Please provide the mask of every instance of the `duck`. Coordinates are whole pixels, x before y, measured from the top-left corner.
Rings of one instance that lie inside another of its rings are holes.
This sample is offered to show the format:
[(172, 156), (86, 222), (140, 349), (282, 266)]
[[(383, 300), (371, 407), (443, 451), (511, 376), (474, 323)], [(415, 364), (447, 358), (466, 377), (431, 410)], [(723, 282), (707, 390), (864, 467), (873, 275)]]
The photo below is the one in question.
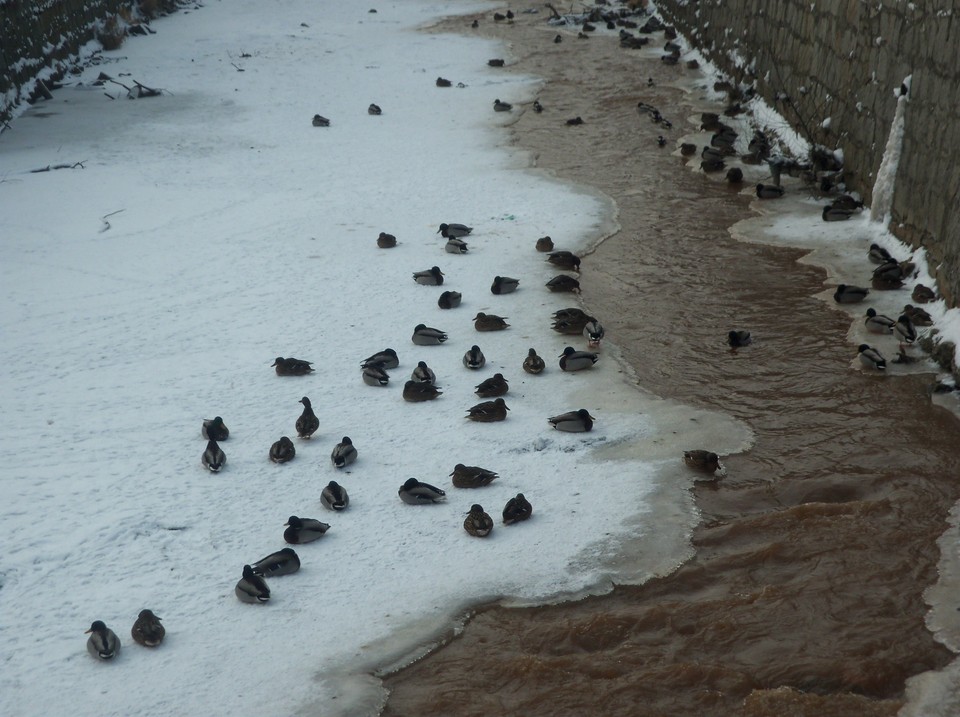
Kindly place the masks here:
[(216, 441), (211, 439), (209, 440), (206, 448), (202, 455), (201, 459), (202, 465), (211, 472), (219, 472), (226, 462), (225, 454)]
[(752, 342), (752, 338), (750, 332), (745, 330), (730, 330), (728, 333), (727, 341), (731, 348), (737, 348), (747, 346)]
[(512, 104), (496, 99), (493, 104), (494, 111), (499, 112), (508, 112), (512, 110)]
[(412, 337), (412, 342), (417, 345), (437, 345), (441, 344), (447, 340), (447, 334), (441, 330), (434, 328), (428, 327), (423, 324), (418, 324), (415, 328)]
[(404, 503), (412, 505), (418, 505), (431, 504), (445, 501), (446, 495), (444, 491), (436, 487), (413, 478), (408, 478), (398, 490), (398, 494), (400, 498)]
[(826, 222), (847, 221), (855, 211), (842, 207), (831, 204), (823, 207), (822, 214), (822, 220)]
[(294, 458), (296, 453), (295, 447), (292, 441), (288, 437), (283, 436), (271, 445), (269, 452), (269, 457), (272, 462), (279, 464), (288, 462)]
[(389, 375), (384, 369), (377, 365), (371, 365), (362, 369), (362, 379), (367, 385), (374, 386), (386, 386), (389, 381)]
[(701, 156), (702, 160), (710, 162), (723, 162), (726, 158), (732, 154), (732, 150), (728, 149), (723, 149), (715, 147), (704, 146), (701, 152)]
[(579, 409), (561, 414), (548, 418), (548, 422), (557, 430), (564, 432), (588, 432), (592, 430), (593, 423), (596, 419), (590, 415), (587, 409)]
[(577, 117), (571, 118), (566, 120), (565, 125), (570, 126), (578, 126), (584, 124), (584, 122), (580, 116), (575, 116)]
[(759, 182), (756, 186), (756, 196), (760, 199), (773, 199), (782, 197), (784, 195), (785, 191), (783, 187), (779, 185), (766, 185)]
[(544, 236), (537, 239), (536, 242), (535, 247), (537, 251), (546, 253), (547, 252), (552, 252), (554, 248), (554, 244), (552, 238), (549, 236)]
[(487, 65), (493, 67), (502, 67), (505, 65), (505, 61), (501, 58), (495, 58), (488, 60)]
[(495, 375), (485, 380), (475, 387), (475, 393), (482, 398), (491, 398), (504, 395), (508, 392), (509, 388), (508, 383), (501, 373), (496, 373)]
[(713, 173), (721, 171), (727, 167), (724, 161), (719, 159), (702, 159), (700, 166), (701, 170), (705, 173)]
[(837, 303), (846, 304), (857, 303), (863, 301), (869, 293), (869, 289), (861, 287), (843, 284), (837, 285), (833, 298)]
[(683, 456), (684, 463), (690, 468), (696, 471), (712, 475), (714, 474), (725, 475), (725, 469), (722, 465), (717, 454), (707, 450), (701, 449), (685, 450)]
[(866, 344), (860, 344), (858, 348), (858, 355), (861, 362), (865, 367), (883, 371), (886, 367), (886, 360), (878, 350)]
[(587, 340), (588, 347), (593, 348), (598, 348), (605, 334), (603, 326), (595, 319), (590, 318), (583, 327), (583, 333)]
[(464, 528), (471, 536), (478, 537), (486, 537), (493, 531), (493, 520), (483, 509), (480, 504), (473, 504), (463, 523)]
[(543, 107), (539, 100), (534, 100), (533, 105), (532, 103), (532, 108), (535, 113), (542, 113)]
[(473, 228), (460, 223), (441, 223), (437, 233), (440, 233), (442, 237), (448, 239), (452, 237), (459, 238), (472, 234)]
[(374, 116), (378, 116), (382, 114), (382, 110), (381, 107), (374, 103), (371, 103), (368, 107), (368, 114)]
[(867, 330), (872, 333), (881, 334), (889, 334), (893, 333), (893, 328), (897, 321), (885, 315), (879, 314), (872, 308), (868, 308), (866, 312), (864, 324)]
[(468, 252), (468, 245), (466, 241), (462, 239), (454, 237), (451, 237), (447, 242), (444, 248), (447, 253), (458, 254), (464, 254)]
[(898, 318), (893, 327), (893, 332), (897, 337), (900, 347), (913, 344), (917, 339), (918, 335), (917, 330), (909, 315), (905, 314), (901, 314)]
[(501, 276), (495, 276), (495, 277), (491, 286), (491, 292), (495, 295), (500, 295), (514, 292), (518, 288), (519, 280), (514, 278)]
[(566, 269), (579, 272), (581, 261), (580, 257), (569, 251), (562, 250), (551, 252), (547, 258), (548, 262), (556, 266)]
[(94, 657), (103, 660), (111, 660), (119, 654), (121, 647), (120, 641), (116, 634), (101, 621), (97, 620), (92, 623), (90, 629), (84, 633), (90, 635), (86, 644), (88, 652)]
[(412, 402), (423, 402), (435, 399), (444, 393), (434, 385), (435, 384), (411, 380), (405, 383), (402, 394), (405, 401)]
[(496, 315), (479, 312), (474, 319), (475, 330), (483, 332), (504, 330), (510, 326), (503, 317)]
[(451, 87), (453, 83), (448, 79), (442, 77), (438, 77), (435, 82), (436, 86), (442, 88)]
[(438, 300), (438, 306), (442, 309), (451, 309), (460, 306), (462, 300), (462, 296), (460, 292), (452, 291), (444, 291), (440, 296)]
[(411, 376), (411, 380), (419, 383), (436, 384), (436, 376), (434, 371), (423, 361), (419, 361)]
[(547, 288), (553, 292), (580, 292), (580, 285), (578, 280), (568, 275), (563, 274), (559, 274), (550, 279), (546, 284)]
[(312, 125), (315, 127), (326, 127), (330, 126), (330, 120), (318, 114), (315, 114), (312, 119)]
[(556, 311), (553, 315), (554, 322), (552, 326), (553, 330), (565, 334), (573, 335), (582, 334), (588, 324), (596, 319), (577, 308), (568, 308)]
[(489, 422), (504, 421), (507, 415), (508, 408), (503, 398), (496, 398), (495, 400), (482, 402), (473, 406), (467, 410), (467, 414), (466, 418), (476, 422)]
[(368, 357), (361, 362), (361, 367), (365, 368), (371, 366), (377, 366), (384, 369), (396, 368), (400, 365), (397, 353), (393, 348), (386, 348)]
[(465, 367), (474, 370), (480, 370), (485, 364), (485, 357), (478, 345), (473, 345), (464, 355), (462, 360)]
[(229, 436), (229, 430), (224, 424), (223, 420), (219, 415), (212, 419), (204, 419), (202, 423), (201, 434), (203, 438), (220, 442), (228, 440)]
[(316, 519), (308, 518), (301, 518), (295, 515), (289, 517), (285, 524), (286, 528), (283, 535), (285, 542), (296, 545), (312, 542), (322, 537), (329, 530), (330, 525)]
[(345, 489), (335, 481), (330, 481), (326, 487), (321, 491), (321, 502), (326, 508), (336, 511), (341, 511), (347, 508), (349, 504), (349, 497)]
[(394, 248), (397, 244), (397, 240), (394, 235), (384, 232), (380, 232), (377, 241), (377, 246), (380, 248)]
[(937, 296), (933, 289), (930, 288), (919, 282), (914, 288), (911, 295), (912, 300), (920, 304), (929, 303), (936, 300)]
[(832, 206), (847, 210), (854, 211), (862, 210), (865, 204), (860, 200), (848, 194), (841, 194), (834, 199), (831, 203)]
[(336, 468), (340, 469), (356, 461), (358, 453), (351, 440), (348, 436), (343, 436), (342, 440), (334, 448), (331, 454), (331, 460)]
[(319, 427), (319, 419), (313, 411), (310, 399), (304, 395), (299, 401), (304, 407), (302, 413), (296, 422), (295, 427), (299, 438), (308, 439), (314, 434)]
[(277, 357), (272, 365), (275, 369), (278, 376), (297, 376), (306, 375), (313, 372), (312, 363), (307, 361), (291, 357), (289, 358)]
[(300, 569), (301, 565), (299, 557), (292, 548), (286, 547), (278, 551), (274, 552), (251, 565), (253, 574), (262, 578), (269, 577), (277, 577), (294, 573)]
[(522, 493), (518, 493), (516, 496), (508, 500), (502, 512), (502, 517), (504, 525), (511, 525), (529, 519), (532, 514), (532, 506)]
[(140, 611), (137, 619), (131, 629), (131, 635), (134, 641), (139, 644), (146, 647), (156, 647), (162, 642), (165, 636), (165, 629), (161, 622), (161, 618), (157, 616), (149, 609), (144, 609)]
[(691, 156), (695, 154), (698, 146), (694, 143), (681, 143), (680, 148), (680, 152), (682, 156)]
[(235, 593), (237, 597), (241, 602), (253, 604), (269, 602), (270, 596), (270, 590), (265, 580), (253, 572), (252, 566), (246, 564), (243, 568), (242, 576), (235, 587)]
[(879, 264), (883, 264), (889, 261), (893, 260), (893, 258), (889, 251), (876, 243), (872, 243), (869, 248), (868, 253), (868, 258), (872, 263)]
[(477, 466), (467, 466), (461, 463), (457, 463), (450, 475), (453, 485), (458, 488), (476, 488), (488, 485), (499, 476), (497, 473)]
[(910, 304), (906, 304), (903, 309), (902, 313), (908, 315), (915, 326), (925, 327), (933, 325), (933, 321), (931, 315), (925, 310), (919, 307), (916, 307)]
[(442, 285), (444, 275), (437, 266), (434, 266), (429, 269), (415, 272), (412, 275), (415, 282), (422, 285)]
[(912, 262), (900, 262), (892, 259), (877, 266), (874, 270), (872, 276), (873, 280), (882, 284), (891, 286), (891, 288), (898, 288), (909, 275), (915, 267)]
[(523, 362), (522, 367), (525, 372), (529, 374), (536, 375), (542, 373), (546, 366), (545, 362), (542, 357), (539, 356), (534, 348), (529, 348), (528, 353)]
[(571, 372), (591, 368), (596, 364), (599, 359), (599, 355), (593, 352), (581, 351), (577, 351), (572, 346), (567, 346), (559, 357), (559, 363), (561, 370)]

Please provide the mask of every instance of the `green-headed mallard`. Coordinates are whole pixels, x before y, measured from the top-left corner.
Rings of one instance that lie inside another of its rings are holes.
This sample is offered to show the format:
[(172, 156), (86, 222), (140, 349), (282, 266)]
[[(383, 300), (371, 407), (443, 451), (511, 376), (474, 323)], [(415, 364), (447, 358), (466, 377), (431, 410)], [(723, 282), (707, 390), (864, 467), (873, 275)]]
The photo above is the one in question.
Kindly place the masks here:
[(444, 491), (429, 484), (420, 481), (414, 478), (410, 478), (398, 489), (398, 495), (403, 502), (412, 505), (416, 505), (431, 504), (444, 501), (446, 495)]
[(491, 292), (495, 295), (500, 295), (514, 292), (518, 288), (519, 280), (514, 278), (496, 275), (491, 286)]
[(242, 576), (235, 587), (235, 593), (237, 597), (241, 602), (254, 604), (267, 602), (270, 598), (270, 590), (265, 580), (254, 573), (251, 565), (244, 565)]
[(300, 560), (296, 552), (292, 548), (286, 547), (265, 557), (251, 565), (252, 571), (255, 575), (262, 577), (276, 577), (291, 574), (300, 570)]
[(357, 456), (357, 451), (351, 440), (348, 436), (344, 436), (341, 441), (334, 448), (331, 454), (331, 460), (336, 468), (343, 468), (356, 460)]
[(415, 328), (411, 338), (412, 342), (417, 345), (437, 345), (441, 344), (447, 340), (447, 334), (443, 331), (439, 329), (428, 327), (423, 324), (418, 324)]
[(225, 454), (216, 441), (211, 439), (208, 442), (207, 446), (202, 455), (201, 460), (203, 466), (212, 472), (218, 472), (225, 465), (226, 461)]
[(97, 620), (92, 623), (90, 629), (84, 633), (90, 635), (87, 641), (87, 650), (92, 656), (102, 660), (109, 660), (113, 658), (120, 652), (121, 646), (120, 640), (114, 632), (106, 626), (104, 622)]
[(434, 266), (429, 269), (418, 271), (413, 273), (413, 278), (416, 283), (424, 285), (442, 285), (444, 275), (441, 271), (438, 266)]
[(219, 415), (212, 419), (204, 419), (202, 423), (201, 433), (202, 437), (209, 440), (222, 441), (226, 441), (229, 437), (229, 429), (224, 425), (223, 420)]
[(321, 493), (321, 502), (326, 508), (336, 511), (341, 511), (345, 509), (349, 506), (349, 497), (345, 489), (335, 481), (330, 481), (326, 487), (324, 487)]
[(582, 351), (578, 351), (571, 346), (567, 346), (559, 357), (559, 365), (562, 370), (570, 372), (582, 370), (590, 368), (599, 360), (598, 354), (592, 352)]
[(308, 518), (300, 518), (297, 516), (290, 516), (285, 524), (286, 528), (282, 536), (286, 542), (292, 544), (304, 544), (318, 539), (324, 535), (329, 529), (330, 525), (316, 519)]

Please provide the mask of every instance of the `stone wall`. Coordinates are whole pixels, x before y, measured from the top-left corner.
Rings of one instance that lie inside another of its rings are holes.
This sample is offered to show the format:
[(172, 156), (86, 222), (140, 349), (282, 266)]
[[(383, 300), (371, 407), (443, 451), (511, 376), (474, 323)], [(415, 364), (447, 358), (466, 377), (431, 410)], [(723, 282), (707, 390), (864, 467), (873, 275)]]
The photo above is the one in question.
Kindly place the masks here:
[(953, 0), (870, 0), (666, 0), (660, 0), (657, 5), (666, 20), (672, 23), (713, 62), (740, 83), (749, 84), (811, 141), (843, 150), (848, 187), (861, 193), (868, 203), (895, 112), (897, 90), (905, 78), (913, 76), (906, 112), (903, 154), (896, 174), (891, 230), (912, 245), (926, 247), (938, 271), (938, 286), (950, 306), (960, 301), (960, 7), (955, 14)]

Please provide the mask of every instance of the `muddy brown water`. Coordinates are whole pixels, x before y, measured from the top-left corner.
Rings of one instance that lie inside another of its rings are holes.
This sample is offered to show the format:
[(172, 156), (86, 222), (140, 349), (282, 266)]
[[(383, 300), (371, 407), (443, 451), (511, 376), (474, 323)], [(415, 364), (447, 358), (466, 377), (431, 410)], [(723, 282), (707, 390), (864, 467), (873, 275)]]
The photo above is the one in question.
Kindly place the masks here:
[[(532, 152), (536, 166), (553, 170), (558, 177), (595, 187), (618, 202), (621, 230), (583, 260), (583, 301), (621, 347), (641, 385), (662, 396), (735, 415), (755, 431), (755, 443), (748, 452), (726, 459), (729, 475), (719, 486), (698, 483), (693, 489), (703, 520), (692, 536), (695, 556), (670, 575), (572, 603), (536, 608), (480, 607), (460, 634), (428, 656), (387, 678), (386, 716), (473, 715), (763, 715), (894, 715), (903, 704), (905, 679), (920, 672), (943, 667), (952, 657), (924, 628), (923, 590), (937, 579), (937, 539), (960, 492), (956, 469), (957, 420), (928, 399), (932, 374), (880, 378), (852, 369), (847, 317), (812, 296), (823, 289), (825, 272), (796, 261), (802, 252), (732, 240), (727, 228), (750, 215), (748, 198), (690, 168), (672, 151), (677, 137), (691, 129), (685, 119), (711, 107), (703, 98), (672, 86), (691, 71), (659, 64), (655, 55), (620, 49), (614, 37), (579, 40), (567, 32), (557, 45), (544, 13), (504, 25), (480, 15), (481, 30), (469, 30), (470, 17), (444, 22), (437, 31), (476, 32), (508, 42), (516, 70), (546, 78), (539, 95), (545, 112), (524, 111), (511, 129), (512, 142)], [(748, 350), (729, 352), (723, 338), (732, 327), (750, 328), (757, 340)], [(676, 126), (665, 131), (635, 111), (639, 99), (657, 106)], [(585, 120), (578, 128), (563, 123), (574, 115)]]

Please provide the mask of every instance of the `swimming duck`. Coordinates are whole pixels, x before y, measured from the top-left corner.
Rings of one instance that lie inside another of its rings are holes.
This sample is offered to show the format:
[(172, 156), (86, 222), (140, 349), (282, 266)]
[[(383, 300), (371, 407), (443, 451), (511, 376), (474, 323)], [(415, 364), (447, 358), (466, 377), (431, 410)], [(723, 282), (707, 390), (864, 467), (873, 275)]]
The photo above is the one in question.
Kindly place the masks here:
[(437, 87), (443, 87), (443, 88), (452, 86), (452, 82), (449, 80), (438, 76), (435, 83)]
[(382, 109), (376, 103), (371, 103), (368, 107), (368, 115), (378, 116), (382, 114)]
[(378, 248), (392, 248), (397, 246), (397, 240), (394, 235), (383, 232), (380, 232), (377, 241)]
[(917, 339), (918, 334), (915, 326), (910, 317), (906, 314), (901, 314), (898, 318), (894, 325), (893, 330), (897, 338), (901, 348), (905, 345), (912, 345)]
[(310, 399), (304, 395), (299, 401), (304, 407), (302, 413), (296, 422), (295, 427), (299, 438), (309, 439), (316, 431), (319, 427), (319, 419), (313, 411)]
[(495, 277), (491, 286), (491, 294), (500, 295), (514, 292), (518, 288), (519, 280), (510, 277), (496, 276)]
[(879, 334), (889, 334), (893, 333), (893, 328), (896, 322), (890, 317), (878, 313), (872, 308), (868, 308), (866, 312), (865, 327), (869, 332)]
[(919, 282), (914, 288), (910, 297), (917, 303), (928, 303), (936, 300), (936, 293), (930, 288)]
[(109, 660), (113, 658), (120, 652), (121, 644), (119, 639), (116, 634), (101, 621), (97, 620), (92, 623), (90, 629), (84, 633), (90, 635), (86, 643), (88, 652), (94, 657), (103, 660)]
[(440, 233), (442, 237), (448, 239), (452, 237), (459, 238), (469, 235), (473, 230), (473, 228), (459, 223), (441, 223), (437, 233)]
[(701, 156), (702, 160), (712, 162), (723, 162), (732, 152), (732, 150), (706, 146), (701, 150)]
[(491, 398), (504, 395), (508, 392), (509, 388), (508, 383), (501, 373), (497, 373), (492, 377), (488, 378), (475, 387), (475, 393), (482, 398)]
[(510, 409), (507, 407), (503, 398), (498, 398), (493, 401), (488, 401), (477, 404), (467, 410), (467, 418), (473, 421), (480, 422), (488, 422), (503, 421), (507, 417), (507, 413)]
[(548, 256), (547, 261), (562, 268), (579, 272), (581, 260), (578, 256), (569, 251), (562, 250), (551, 252)]
[(737, 348), (749, 345), (753, 341), (750, 332), (745, 330), (729, 330), (727, 341), (731, 348)]
[(473, 504), (463, 523), (464, 528), (471, 536), (478, 537), (485, 537), (489, 535), (493, 528), (493, 520), (483, 509), (480, 504)]
[(243, 573), (242, 577), (235, 586), (235, 593), (237, 597), (241, 602), (254, 604), (267, 602), (270, 597), (270, 590), (265, 580), (254, 573), (251, 565), (245, 565), (243, 569)]
[(598, 354), (585, 351), (577, 351), (573, 347), (567, 346), (559, 357), (559, 362), (560, 368), (564, 371), (577, 371), (590, 368), (599, 360)]
[(229, 429), (224, 425), (223, 420), (219, 415), (212, 419), (204, 419), (202, 423), (201, 434), (203, 438), (216, 441), (226, 441), (229, 437)]
[(330, 525), (316, 519), (306, 518), (300, 518), (297, 516), (290, 516), (285, 524), (286, 528), (282, 536), (286, 542), (292, 544), (303, 544), (311, 542), (320, 538), (329, 530)]
[(254, 575), (262, 577), (276, 577), (291, 574), (297, 572), (301, 566), (300, 560), (296, 552), (292, 548), (286, 547), (265, 557), (250, 566)]
[(131, 635), (135, 642), (143, 646), (150, 647), (156, 647), (163, 641), (165, 634), (165, 629), (161, 622), (161, 618), (157, 617), (150, 609), (144, 609), (140, 611), (137, 619), (131, 629)]
[(701, 170), (705, 173), (713, 173), (721, 171), (726, 168), (725, 162), (723, 160), (715, 159), (702, 159), (700, 166)]
[(915, 307), (907, 303), (901, 313), (908, 315), (915, 326), (925, 327), (933, 325), (933, 319), (927, 311), (919, 307)]
[(378, 365), (371, 365), (362, 369), (362, 379), (367, 385), (374, 386), (386, 386), (389, 381), (389, 376), (385, 370)]
[(575, 116), (577, 117), (571, 118), (566, 120), (565, 125), (570, 126), (575, 126), (582, 125), (584, 122), (580, 116)]
[(410, 478), (398, 489), (398, 495), (405, 504), (416, 505), (431, 504), (441, 502), (445, 500), (445, 492), (440, 489), (426, 483), (421, 482), (414, 478)]
[(384, 369), (396, 368), (400, 365), (397, 353), (393, 348), (387, 348), (368, 357), (361, 362), (361, 366), (364, 368), (371, 366), (377, 366)]
[(201, 461), (203, 466), (212, 472), (218, 472), (225, 465), (226, 459), (225, 454), (216, 441), (211, 439), (209, 440), (206, 448), (202, 455)]
[(563, 432), (588, 432), (592, 430), (593, 423), (596, 419), (590, 415), (586, 409), (580, 409), (575, 411), (571, 411), (548, 418), (548, 422), (556, 429)]
[(462, 298), (461, 292), (449, 291), (444, 291), (438, 299), (438, 306), (442, 309), (451, 309), (460, 306)]
[(524, 371), (530, 374), (535, 375), (541, 373), (544, 369), (546, 365), (544, 360), (539, 356), (534, 348), (529, 348), (527, 357), (524, 360), (522, 366)]
[(868, 253), (868, 257), (870, 261), (876, 264), (882, 264), (894, 259), (885, 248), (873, 242), (870, 246)]
[(417, 367), (412, 371), (411, 380), (420, 383), (436, 384), (436, 379), (435, 372), (423, 361), (419, 361)]
[(701, 449), (684, 451), (683, 458), (686, 465), (692, 469), (703, 473), (725, 475), (725, 469), (720, 462), (719, 457), (716, 453)]
[(443, 274), (437, 266), (432, 266), (430, 269), (414, 272), (413, 277), (416, 283), (424, 285), (442, 285), (443, 281)]
[(544, 236), (537, 239), (535, 247), (537, 251), (542, 252), (551, 252), (554, 248), (554, 244), (550, 236)]
[(595, 319), (591, 319), (583, 326), (583, 333), (587, 340), (589, 348), (598, 348), (605, 333), (605, 331), (601, 324)]
[(357, 456), (357, 451), (349, 437), (344, 436), (341, 441), (334, 448), (331, 454), (331, 460), (336, 468), (343, 468), (356, 460)]
[(759, 182), (756, 186), (756, 196), (760, 199), (771, 199), (783, 197), (785, 190), (781, 185), (765, 185)]
[(744, 180), (743, 171), (738, 167), (733, 167), (727, 171), (726, 175), (726, 179), (728, 183), (733, 184), (739, 184)]
[(680, 152), (682, 156), (691, 156), (696, 153), (697, 145), (693, 143), (681, 143), (680, 148)]
[(505, 320), (505, 318), (497, 315), (487, 314), (480, 312), (475, 316), (474, 321), (475, 329), (482, 332), (503, 330), (511, 326)]
[(405, 383), (402, 394), (404, 399), (409, 402), (422, 402), (432, 400), (443, 394), (434, 384), (420, 381), (410, 380)]
[(417, 345), (437, 345), (441, 344), (447, 340), (447, 334), (439, 329), (428, 327), (423, 324), (418, 324), (415, 328), (412, 337), (412, 342)]
[(493, 104), (494, 111), (499, 112), (507, 112), (512, 110), (512, 104), (496, 99)]
[(464, 254), (468, 252), (468, 245), (466, 241), (462, 239), (454, 237), (451, 237), (447, 242), (444, 248), (447, 253), (458, 254)]
[(288, 462), (294, 458), (296, 453), (295, 447), (292, 441), (288, 437), (284, 436), (272, 444), (269, 450), (269, 457), (272, 462), (280, 464)]
[(289, 358), (277, 357), (272, 365), (275, 369), (278, 376), (297, 376), (309, 374), (314, 371), (310, 362), (294, 358)]
[(479, 346), (473, 345), (464, 355), (462, 360), (465, 367), (469, 369), (476, 370), (482, 368), (485, 364), (485, 357)]
[(330, 124), (330, 120), (318, 114), (314, 114), (312, 121), (312, 125), (315, 127), (328, 127)]
[(886, 366), (886, 360), (878, 350), (866, 344), (860, 344), (858, 348), (858, 353), (860, 361), (865, 367), (880, 370), (885, 370)]
[(522, 493), (518, 493), (515, 497), (508, 500), (502, 512), (503, 522), (506, 526), (529, 519), (532, 514), (532, 506)]
[(535, 113), (542, 113), (543, 107), (539, 100), (534, 100), (533, 105), (532, 103), (532, 108)]
[(345, 489), (335, 481), (330, 481), (326, 487), (321, 491), (321, 503), (330, 510), (339, 511), (346, 509), (349, 504), (349, 498)]
[(837, 286), (833, 297), (837, 303), (846, 304), (857, 303), (864, 300), (869, 293), (869, 289), (861, 287), (841, 284)]
[(467, 466), (461, 463), (457, 463), (450, 475), (453, 485), (458, 488), (476, 488), (485, 486), (489, 484), (498, 477), (498, 473), (476, 466)]
[(580, 285), (578, 280), (568, 275), (560, 274), (549, 280), (546, 284), (547, 288), (553, 292), (580, 292)]

